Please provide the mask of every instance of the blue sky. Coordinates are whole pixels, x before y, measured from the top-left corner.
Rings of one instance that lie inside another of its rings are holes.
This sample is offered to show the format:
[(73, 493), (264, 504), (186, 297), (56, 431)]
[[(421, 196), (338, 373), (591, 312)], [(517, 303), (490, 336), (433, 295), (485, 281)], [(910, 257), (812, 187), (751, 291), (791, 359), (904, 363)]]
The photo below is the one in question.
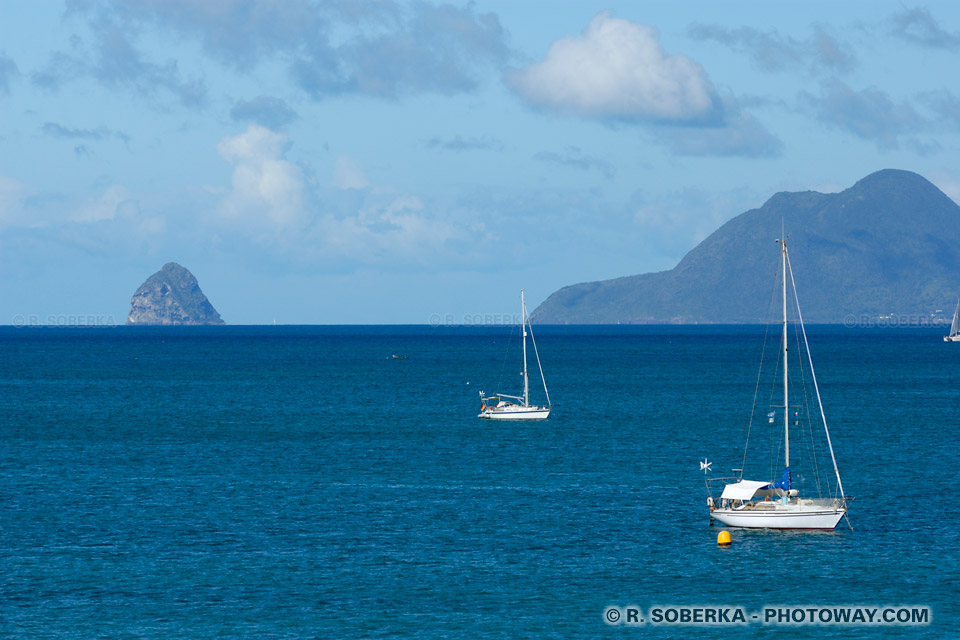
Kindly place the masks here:
[(135, 288), (168, 260), (188, 267), (229, 324), (427, 323), (438, 317), (458, 322), (515, 312), (518, 288), (525, 287), (531, 309), (562, 285), (668, 269), (720, 224), (782, 190), (838, 191), (879, 168), (915, 170), (960, 200), (960, 15), (955, 3), (855, 2), (474, 2), (150, 0), (77, 0), (30, 3), (0, 0), (0, 323), (70, 317), (124, 320)]

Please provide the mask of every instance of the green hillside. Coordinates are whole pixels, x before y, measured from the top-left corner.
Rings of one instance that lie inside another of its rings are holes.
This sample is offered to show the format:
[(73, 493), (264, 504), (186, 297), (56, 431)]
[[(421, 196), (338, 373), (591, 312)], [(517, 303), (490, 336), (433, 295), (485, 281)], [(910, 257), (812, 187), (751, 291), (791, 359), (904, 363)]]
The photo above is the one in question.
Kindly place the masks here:
[(694, 248), (672, 270), (568, 286), (552, 294), (532, 315), (533, 321), (544, 324), (637, 323), (739, 323), (766, 322), (779, 255), (775, 242), (784, 226), (806, 321), (840, 324), (851, 316), (874, 318), (887, 315), (918, 317), (939, 309), (952, 311), (960, 291), (960, 207), (931, 183), (915, 173), (897, 170), (882, 170), (866, 177), (844, 192), (833, 194), (810, 192), (774, 194), (762, 207), (734, 217)]

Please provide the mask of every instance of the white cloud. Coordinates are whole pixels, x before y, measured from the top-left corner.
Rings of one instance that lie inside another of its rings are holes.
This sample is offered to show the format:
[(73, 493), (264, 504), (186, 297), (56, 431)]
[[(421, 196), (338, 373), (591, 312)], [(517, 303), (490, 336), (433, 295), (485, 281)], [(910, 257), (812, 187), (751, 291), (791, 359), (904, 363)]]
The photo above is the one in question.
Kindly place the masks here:
[(207, 221), (210, 235), (229, 239), (229, 245), (280, 256), (304, 268), (350, 270), (362, 265), (393, 265), (420, 266), (461, 259), (460, 250), (447, 245), (463, 239), (464, 233), (443, 211), (428, 206), (416, 195), (397, 191), (387, 186), (371, 184), (357, 161), (346, 155), (337, 156), (331, 183), (319, 186), (297, 165), (285, 158), (291, 143), (286, 135), (252, 123), (245, 132), (224, 138), (216, 145), (219, 155), (233, 166), (231, 186), (224, 192), (209, 187), (206, 191), (219, 199), (218, 217)]
[(225, 137), (218, 143), (217, 150), (221, 157), (234, 166), (231, 182), (232, 188), (221, 201), (220, 213), (227, 218), (240, 220), (272, 230), (292, 229), (304, 225), (307, 216), (304, 206), (304, 181), (301, 168), (284, 158), (289, 145), (287, 136), (252, 123), (244, 133)]
[(461, 258), (458, 249), (447, 246), (449, 242), (457, 242), (466, 239), (466, 233), (457, 226), (453, 220), (431, 213), (419, 197), (412, 195), (396, 195), (384, 199), (375, 195), (370, 195), (371, 202), (362, 206), (355, 214), (340, 218), (329, 213), (319, 220), (306, 239), (315, 259), (353, 262), (363, 264), (381, 264), (391, 261), (395, 264), (420, 265), (436, 264), (437, 260), (455, 262)]
[(77, 222), (93, 222), (114, 219), (121, 209), (135, 214), (139, 212), (139, 204), (131, 198), (126, 189), (120, 185), (113, 185), (105, 190), (100, 197), (88, 202), (76, 210), (70, 217), (70, 221)]
[(721, 105), (713, 85), (700, 65), (684, 55), (671, 55), (665, 51), (654, 28), (614, 17), (609, 11), (596, 15), (581, 35), (564, 37), (552, 44), (545, 59), (522, 70), (512, 70), (507, 73), (507, 81), (518, 94), (532, 106), (589, 117), (627, 121), (649, 121), (696, 124), (715, 121), (720, 117)]

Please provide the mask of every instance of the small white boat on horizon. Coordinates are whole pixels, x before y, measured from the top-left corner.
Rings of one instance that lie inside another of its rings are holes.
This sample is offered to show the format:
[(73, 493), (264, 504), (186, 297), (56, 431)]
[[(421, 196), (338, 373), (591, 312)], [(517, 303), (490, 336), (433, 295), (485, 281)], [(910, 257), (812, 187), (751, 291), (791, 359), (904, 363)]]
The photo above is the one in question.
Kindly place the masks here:
[[(481, 400), (481, 408), (478, 418), (496, 420), (542, 420), (548, 417), (552, 408), (532, 329), (526, 310), (523, 290), (521, 288), (521, 338), (523, 358), (523, 396), (513, 396), (499, 393), (494, 396), (487, 397), (482, 390), (479, 393)], [(542, 381), (547, 403), (545, 406), (531, 405), (530, 400), (526, 341), (528, 328)]]
[(949, 334), (943, 338), (945, 342), (960, 342), (960, 299), (958, 299), (958, 303), (954, 314)]

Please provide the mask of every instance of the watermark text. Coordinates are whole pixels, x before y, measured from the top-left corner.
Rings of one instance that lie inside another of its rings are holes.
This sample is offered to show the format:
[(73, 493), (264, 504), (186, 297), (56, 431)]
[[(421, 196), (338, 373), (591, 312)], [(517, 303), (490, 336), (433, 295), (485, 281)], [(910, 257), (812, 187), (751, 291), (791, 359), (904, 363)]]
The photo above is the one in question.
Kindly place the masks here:
[(655, 606), (650, 608), (610, 606), (604, 609), (603, 620), (610, 625), (642, 626), (647, 625), (691, 625), (695, 626), (760, 624), (767, 625), (828, 625), (917, 626), (930, 624), (932, 617), (930, 606), (846, 606), (792, 605), (788, 606), (766, 606), (757, 611), (735, 606)]
[(436, 313), (429, 316), (429, 325), (433, 327), (446, 326), (450, 327), (455, 326), (501, 326), (518, 325), (522, 322), (520, 314), (498, 313), (483, 313), (456, 315), (454, 314), (442, 314)]
[(117, 323), (113, 315), (105, 314), (53, 314), (42, 316), (33, 314), (29, 315), (18, 314), (11, 318), (11, 325), (19, 328), (26, 327), (30, 328), (37, 327), (82, 327), (95, 328), (116, 327)]

